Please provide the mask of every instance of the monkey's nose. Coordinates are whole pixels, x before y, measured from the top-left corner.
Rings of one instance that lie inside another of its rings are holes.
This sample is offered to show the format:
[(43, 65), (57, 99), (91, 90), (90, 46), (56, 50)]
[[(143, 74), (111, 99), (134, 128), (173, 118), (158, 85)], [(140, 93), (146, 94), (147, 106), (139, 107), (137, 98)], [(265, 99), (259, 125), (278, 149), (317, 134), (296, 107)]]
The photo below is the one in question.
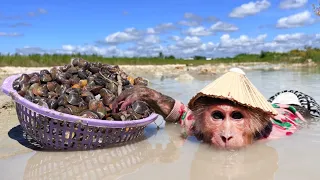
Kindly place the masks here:
[(232, 139), (233, 137), (234, 136), (228, 135), (224, 136), (223, 134), (221, 137), (221, 138), (224, 143), (226, 143)]

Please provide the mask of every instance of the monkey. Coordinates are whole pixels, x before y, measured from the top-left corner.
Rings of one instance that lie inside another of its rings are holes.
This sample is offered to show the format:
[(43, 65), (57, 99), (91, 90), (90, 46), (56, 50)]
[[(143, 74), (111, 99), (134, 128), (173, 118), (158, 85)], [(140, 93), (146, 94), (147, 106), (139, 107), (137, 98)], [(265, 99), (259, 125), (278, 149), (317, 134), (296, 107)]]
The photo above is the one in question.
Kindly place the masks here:
[(181, 137), (186, 138), (193, 135), (199, 141), (210, 144), (219, 149), (237, 149), (245, 147), (257, 141), (276, 139), (294, 134), (303, 124), (307, 122), (306, 118), (318, 116), (320, 111), (320, 106), (309, 96), (300, 92), (291, 90), (287, 90), (277, 93), (267, 101), (274, 110), (276, 110), (277, 114), (271, 114), (260, 109), (255, 108), (251, 108), (245, 105), (227, 98), (219, 97), (202, 96), (198, 98), (191, 104), (191, 100), (187, 106), (180, 101), (148, 87), (138, 85), (124, 91), (115, 99), (112, 105), (114, 112), (119, 111), (124, 111), (133, 102), (137, 100), (145, 101), (148, 105), (168, 123), (179, 123), (181, 127)]

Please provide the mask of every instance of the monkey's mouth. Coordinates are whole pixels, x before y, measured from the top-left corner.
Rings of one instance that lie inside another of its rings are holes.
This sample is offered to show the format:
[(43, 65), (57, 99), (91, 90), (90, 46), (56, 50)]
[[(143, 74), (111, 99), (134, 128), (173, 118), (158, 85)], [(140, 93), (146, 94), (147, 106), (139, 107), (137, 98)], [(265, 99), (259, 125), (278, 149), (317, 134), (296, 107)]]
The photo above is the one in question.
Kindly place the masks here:
[(237, 150), (243, 148), (247, 146), (248, 145), (242, 142), (237, 142), (231, 141), (233, 142), (216, 141), (212, 139), (212, 143), (216, 148), (224, 150)]

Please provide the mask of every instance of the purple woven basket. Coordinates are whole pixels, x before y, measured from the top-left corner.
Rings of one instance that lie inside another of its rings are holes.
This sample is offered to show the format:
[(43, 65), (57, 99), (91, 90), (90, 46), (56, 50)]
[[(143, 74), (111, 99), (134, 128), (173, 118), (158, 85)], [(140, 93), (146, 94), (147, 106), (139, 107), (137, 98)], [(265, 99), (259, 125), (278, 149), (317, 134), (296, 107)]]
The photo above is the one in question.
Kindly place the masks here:
[(82, 150), (99, 148), (108, 146), (133, 140), (142, 135), (144, 130), (147, 125), (153, 122), (157, 119), (158, 115), (154, 113), (148, 117), (143, 119), (131, 121), (111, 121), (92, 119), (66, 114), (46, 108), (42, 107), (27, 100), (18, 94), (12, 87), (13, 81), (21, 75), (13, 75), (6, 78), (2, 85), (2, 91), (9, 96), (15, 101), (17, 115), (24, 132), (40, 145), (43, 149), (68, 150)]

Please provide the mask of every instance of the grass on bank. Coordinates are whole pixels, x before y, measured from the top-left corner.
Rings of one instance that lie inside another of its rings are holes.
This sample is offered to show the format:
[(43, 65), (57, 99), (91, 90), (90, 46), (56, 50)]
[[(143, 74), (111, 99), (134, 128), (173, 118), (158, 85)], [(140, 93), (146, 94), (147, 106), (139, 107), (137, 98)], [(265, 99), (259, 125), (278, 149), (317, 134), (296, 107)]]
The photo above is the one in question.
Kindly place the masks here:
[(59, 65), (63, 65), (69, 63), (72, 57), (80, 57), (89, 61), (94, 62), (98, 61), (102, 63), (117, 65), (155, 65), (174, 64), (199, 65), (203, 64), (226, 63), (258, 62), (281, 63), (301, 63), (306, 62), (307, 59), (311, 59), (315, 62), (320, 62), (320, 48), (313, 48), (307, 47), (302, 50), (292, 50), (286, 53), (266, 52), (263, 51), (259, 54), (240, 54), (234, 57), (222, 58), (217, 58), (210, 60), (206, 60), (206, 57), (200, 56), (195, 56), (194, 60), (190, 60), (178, 59), (173, 56), (164, 56), (160, 52), (158, 57), (149, 57), (139, 58), (135, 57), (131, 58), (119, 57), (105, 57), (96, 55), (76, 54), (69, 55), (65, 54), (43, 54), (21, 55), (17, 54), (11, 55), (0, 54), (0, 66), (13, 66), (34, 67), (55, 66)]

